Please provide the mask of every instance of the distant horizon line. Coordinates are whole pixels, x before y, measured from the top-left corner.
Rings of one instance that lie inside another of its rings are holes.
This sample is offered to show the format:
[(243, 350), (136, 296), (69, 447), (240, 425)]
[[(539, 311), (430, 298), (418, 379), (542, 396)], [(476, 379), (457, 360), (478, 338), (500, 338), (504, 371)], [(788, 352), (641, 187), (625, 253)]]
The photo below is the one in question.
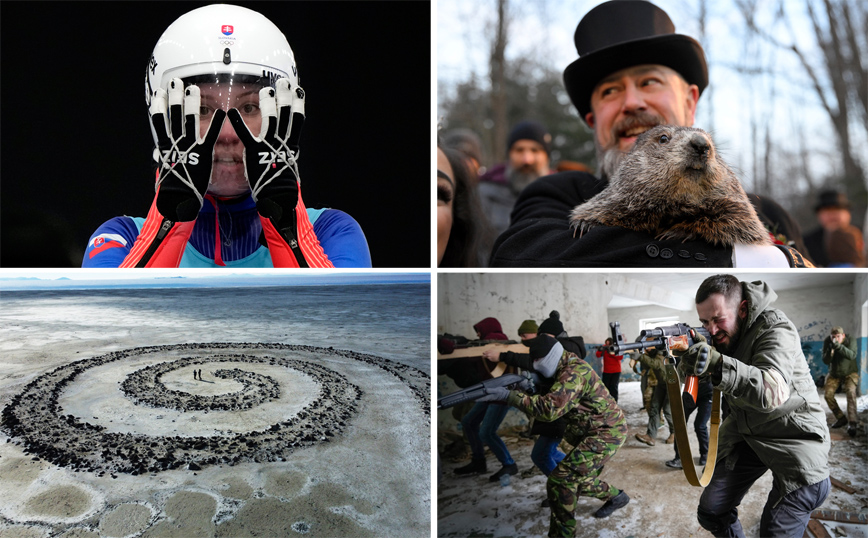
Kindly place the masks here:
[(376, 273), (294, 274), (275, 273), (255, 274), (250, 273), (173, 275), (163, 274), (140, 275), (136, 278), (89, 278), (83, 274), (80, 278), (71, 278), (67, 276), (42, 277), (38, 276), (5, 276), (0, 273), (0, 291), (15, 291), (43, 289), (52, 290), (71, 289), (142, 288), (153, 289), (157, 288), (210, 287), (304, 286), (353, 285), (420, 283), (430, 283), (431, 277), (429, 272), (409, 273)]

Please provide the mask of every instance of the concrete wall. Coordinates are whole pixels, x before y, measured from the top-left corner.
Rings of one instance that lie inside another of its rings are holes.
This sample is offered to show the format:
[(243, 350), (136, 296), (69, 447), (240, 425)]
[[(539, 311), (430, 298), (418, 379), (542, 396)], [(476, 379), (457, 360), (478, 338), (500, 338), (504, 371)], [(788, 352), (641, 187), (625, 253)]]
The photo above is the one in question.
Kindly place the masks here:
[(525, 319), (534, 319), (539, 323), (546, 319), (552, 310), (557, 310), (567, 334), (584, 336), (586, 342), (605, 340), (608, 328), (605, 312), (612, 295), (605, 282), (605, 274), (548, 274), (542, 273), (526, 275), (514, 274), (472, 273), (466, 274), (451, 273), (438, 275), (438, 309), (437, 330), (439, 334), (446, 332), (474, 339), (473, 325), (487, 317), (495, 317), (500, 321), (505, 334), (512, 339), (518, 339), (517, 329)]
[[(609, 309), (607, 313), (609, 322), (619, 322), (621, 331), (627, 342), (633, 342), (639, 334), (641, 327), (641, 320), (655, 319), (674, 316), (678, 316), (678, 322), (687, 323), (693, 326), (700, 326), (695, 309), (687, 310), (679, 310), (653, 305), (636, 307)], [(637, 353), (632, 353), (622, 361), (622, 381), (639, 381), (639, 376), (630, 368), (629, 359), (638, 357)], [(655, 326), (671, 325), (671, 322), (663, 322)], [(595, 365), (600, 373), (602, 368)]]
[(860, 360), (860, 394), (868, 394), (868, 274), (862, 273), (856, 276), (854, 284), (854, 319), (859, 320), (858, 332), (854, 329), (853, 334), (859, 336), (858, 349)]
[[(545, 320), (552, 310), (557, 310), (567, 333), (573, 336), (583, 336), (587, 344), (595, 341), (602, 344), (608, 333), (606, 307), (612, 296), (604, 274), (564, 274), (440, 273), (438, 277), (438, 289), (437, 334), (449, 333), (475, 339), (474, 325), (486, 317), (494, 317), (500, 321), (505, 335), (518, 341), (517, 329), (525, 319), (534, 319), (539, 323)], [(501, 428), (527, 425), (528, 419), (523, 413), (511, 408), (503, 422)], [(438, 428), (453, 430), (460, 429), (448, 410), (438, 412)], [(446, 376), (437, 376), (438, 397), (453, 392), (459, 388)]]
[(815, 379), (828, 373), (828, 366), (822, 363), (822, 344), (834, 326), (842, 326), (847, 334), (856, 333), (862, 321), (855, 317), (854, 303), (855, 299), (855, 286), (835, 286), (833, 287), (819, 287), (800, 290), (778, 292), (779, 299), (772, 305), (785, 313), (798, 329), (803, 351), (810, 367), (812, 375)]

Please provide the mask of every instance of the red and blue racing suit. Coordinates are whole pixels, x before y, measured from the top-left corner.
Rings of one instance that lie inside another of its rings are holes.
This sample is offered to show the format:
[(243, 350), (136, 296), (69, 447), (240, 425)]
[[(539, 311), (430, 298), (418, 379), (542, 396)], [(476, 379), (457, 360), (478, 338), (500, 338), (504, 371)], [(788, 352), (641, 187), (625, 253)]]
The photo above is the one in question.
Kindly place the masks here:
[[(153, 206), (148, 218), (116, 217), (102, 224), (91, 237), (83, 258), (82, 267), (119, 267), (126, 266), (163, 267), (224, 267), (253, 268), (298, 266), (279, 249), (286, 243), (274, 240), (274, 228), (260, 218), (252, 197), (225, 200), (206, 195), (203, 206), (194, 222), (174, 223), (164, 242), (160, 243), (160, 222), (166, 223)], [(371, 267), (371, 260), (365, 236), (357, 222), (345, 212), (332, 209), (304, 209), (302, 204), (298, 216), (299, 242), (311, 267), (331, 267), (360, 268)], [(277, 256), (281, 263), (275, 264), (273, 256)], [(152, 259), (158, 263), (141, 263)]]

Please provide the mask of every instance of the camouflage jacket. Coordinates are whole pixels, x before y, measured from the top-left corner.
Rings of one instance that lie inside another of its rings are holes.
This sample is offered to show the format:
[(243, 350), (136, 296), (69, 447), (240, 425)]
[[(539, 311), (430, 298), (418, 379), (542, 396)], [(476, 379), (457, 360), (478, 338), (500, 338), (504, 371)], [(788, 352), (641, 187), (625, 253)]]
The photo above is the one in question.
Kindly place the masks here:
[(554, 377), (555, 381), (549, 392), (543, 395), (528, 395), (519, 391), (510, 391), (508, 403), (540, 421), (552, 421), (563, 416), (567, 425), (564, 437), (569, 443), (575, 445), (588, 436), (610, 436), (613, 429), (623, 430), (621, 436), (626, 435), (626, 417), (597, 374), (587, 362), (564, 350)]
[(658, 353), (654, 358), (645, 353), (642, 353), (639, 358), (638, 361), (642, 364), (643, 368), (646, 368), (655, 374), (655, 380), (662, 380), (665, 382), (666, 377), (664, 361), (663, 360), (662, 354)]

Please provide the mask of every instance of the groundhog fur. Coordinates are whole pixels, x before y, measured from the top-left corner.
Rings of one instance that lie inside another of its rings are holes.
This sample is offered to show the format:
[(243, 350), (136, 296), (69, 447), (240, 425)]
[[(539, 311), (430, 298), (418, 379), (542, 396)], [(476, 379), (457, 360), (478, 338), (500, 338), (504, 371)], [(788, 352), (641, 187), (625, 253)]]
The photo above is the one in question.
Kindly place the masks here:
[(581, 235), (595, 225), (615, 226), (650, 233), (660, 240), (689, 240), (700, 239), (716, 245), (751, 244), (771, 244), (770, 236), (732, 170), (721, 160), (709, 135), (701, 129), (663, 125), (653, 128), (640, 135), (604, 190), (585, 203), (575, 207), (570, 216), (571, 227)]

